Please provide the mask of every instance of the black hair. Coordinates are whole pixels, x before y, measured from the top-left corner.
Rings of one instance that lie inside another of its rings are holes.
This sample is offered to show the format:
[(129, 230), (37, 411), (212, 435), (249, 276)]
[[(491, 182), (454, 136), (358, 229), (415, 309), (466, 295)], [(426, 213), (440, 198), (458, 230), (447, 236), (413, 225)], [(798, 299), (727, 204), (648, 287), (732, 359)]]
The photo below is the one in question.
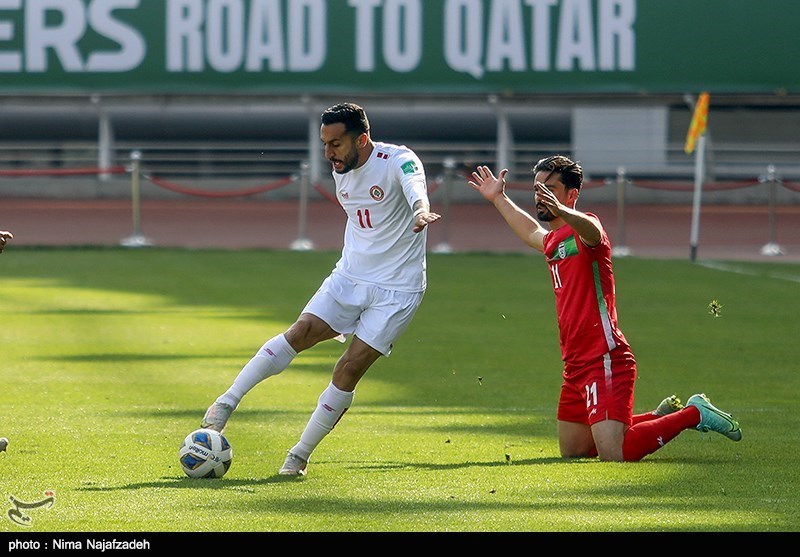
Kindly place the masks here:
[(370, 127), (368, 118), (364, 109), (359, 105), (352, 103), (339, 103), (325, 110), (321, 116), (321, 121), (322, 125), (329, 125), (337, 123), (341, 123), (345, 125), (346, 131), (359, 137), (363, 133), (369, 133)]
[(556, 172), (559, 176), (560, 180), (567, 189), (576, 189), (580, 191), (583, 180), (583, 171), (581, 166), (567, 157), (562, 155), (554, 155), (540, 159), (533, 167), (531, 171), (535, 174), (539, 172), (549, 172), (551, 177)]

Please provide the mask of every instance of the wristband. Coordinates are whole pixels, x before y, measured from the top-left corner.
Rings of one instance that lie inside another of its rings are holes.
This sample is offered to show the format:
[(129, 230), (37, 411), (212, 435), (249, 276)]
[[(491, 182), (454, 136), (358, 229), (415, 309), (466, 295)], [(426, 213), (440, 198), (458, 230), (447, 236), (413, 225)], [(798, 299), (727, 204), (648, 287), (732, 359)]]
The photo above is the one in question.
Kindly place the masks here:
[(420, 215), (424, 213), (428, 212), (428, 210), (424, 208), (420, 208), (415, 211), (412, 218), (415, 219)]

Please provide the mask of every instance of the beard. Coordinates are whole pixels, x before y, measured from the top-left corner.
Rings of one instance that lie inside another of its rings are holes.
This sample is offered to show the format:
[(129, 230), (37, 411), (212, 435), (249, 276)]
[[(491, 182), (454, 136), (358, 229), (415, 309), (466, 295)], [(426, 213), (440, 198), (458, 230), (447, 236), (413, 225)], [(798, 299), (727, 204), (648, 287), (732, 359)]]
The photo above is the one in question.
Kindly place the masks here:
[(536, 205), (536, 216), (539, 221), (544, 222), (549, 222), (554, 220), (555, 216), (543, 205)]
[[(334, 171), (340, 174), (345, 174), (350, 171), (354, 169), (358, 163), (358, 150), (354, 150), (349, 153), (342, 159), (337, 161), (343, 165), (341, 170), (336, 170), (334, 167)], [(333, 160), (329, 162), (334, 162)]]

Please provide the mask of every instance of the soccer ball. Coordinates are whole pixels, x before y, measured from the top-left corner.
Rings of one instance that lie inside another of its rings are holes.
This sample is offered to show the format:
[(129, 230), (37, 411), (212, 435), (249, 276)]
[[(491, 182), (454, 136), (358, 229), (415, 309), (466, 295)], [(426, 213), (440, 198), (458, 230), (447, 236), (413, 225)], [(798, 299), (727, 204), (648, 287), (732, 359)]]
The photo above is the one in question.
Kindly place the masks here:
[(233, 449), (226, 437), (213, 429), (198, 429), (186, 436), (179, 450), (179, 458), (182, 469), (190, 478), (222, 478), (231, 466), (233, 455)]

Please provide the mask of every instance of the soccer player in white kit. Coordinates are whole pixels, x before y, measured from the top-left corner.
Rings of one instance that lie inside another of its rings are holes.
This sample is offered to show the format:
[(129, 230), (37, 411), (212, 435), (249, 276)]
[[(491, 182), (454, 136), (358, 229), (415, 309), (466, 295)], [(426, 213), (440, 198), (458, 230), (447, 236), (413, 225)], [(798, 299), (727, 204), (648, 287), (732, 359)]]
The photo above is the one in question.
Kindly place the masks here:
[(229, 389), (210, 406), (202, 421), (202, 426), (221, 431), (245, 394), (264, 379), (282, 372), (300, 352), (328, 339), (343, 340), (352, 333), (352, 340), (334, 367), (331, 382), (323, 392), (297, 444), (289, 450), (279, 475), (304, 476), (312, 452), (337, 423), (352, 403), (357, 383), (380, 356), (389, 356), (394, 343), (407, 328), (420, 305), (427, 285), (426, 263), (427, 225), (441, 219), (440, 215), (430, 211), (424, 167), (415, 153), (407, 147), (374, 141), (371, 137), (368, 118), (363, 108), (353, 103), (342, 103), (329, 108), (321, 114), (320, 137), (324, 146), (326, 159), (331, 162), (337, 198), (347, 216), (341, 258), (302, 311), (295, 323), (284, 332), (268, 340), (243, 368)]

